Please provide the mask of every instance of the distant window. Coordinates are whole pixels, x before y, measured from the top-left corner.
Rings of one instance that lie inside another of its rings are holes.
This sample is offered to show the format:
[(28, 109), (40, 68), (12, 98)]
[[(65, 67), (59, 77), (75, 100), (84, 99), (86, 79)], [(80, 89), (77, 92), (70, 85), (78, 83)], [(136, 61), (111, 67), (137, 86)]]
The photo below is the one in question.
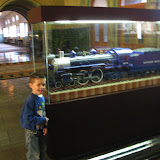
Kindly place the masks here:
[(94, 0), (93, 5), (95, 7), (107, 7), (107, 1), (105, 0)]
[(129, 5), (141, 3), (146, 3), (148, 1), (146, 0), (122, 0), (121, 2), (121, 6)]
[(12, 37), (16, 37), (17, 36), (16, 29), (16, 25), (14, 25), (12, 26), (13, 34), (12, 32)]
[(9, 37), (12, 37), (12, 26), (9, 26)]
[(28, 35), (28, 24), (26, 22), (24, 25), (25, 33), (26, 38)]
[(95, 24), (95, 41), (98, 42), (99, 42), (99, 24)]
[(15, 22), (15, 18), (13, 16), (12, 18), (12, 22)]
[(19, 16), (17, 14), (16, 16), (16, 21), (20, 20), (19, 19)]
[(16, 25), (11, 25), (13, 26), (9, 26), (9, 35), (7, 36), (12, 37), (16, 37)]
[(142, 0), (141, 3), (147, 3), (147, 0)]
[(16, 31), (18, 38), (20, 35), (20, 26), (18, 26), (20, 25), (16, 26)]
[(8, 20), (8, 24), (10, 24), (10, 20)]
[(137, 37), (138, 39), (142, 39), (142, 25), (140, 21), (138, 24), (137, 22)]
[(25, 27), (24, 23), (20, 23), (20, 37), (25, 37)]
[(104, 24), (104, 42), (108, 42), (107, 27), (107, 24)]
[(8, 34), (8, 28), (6, 27), (7, 28), (3, 28), (3, 36), (5, 37), (9, 37)]

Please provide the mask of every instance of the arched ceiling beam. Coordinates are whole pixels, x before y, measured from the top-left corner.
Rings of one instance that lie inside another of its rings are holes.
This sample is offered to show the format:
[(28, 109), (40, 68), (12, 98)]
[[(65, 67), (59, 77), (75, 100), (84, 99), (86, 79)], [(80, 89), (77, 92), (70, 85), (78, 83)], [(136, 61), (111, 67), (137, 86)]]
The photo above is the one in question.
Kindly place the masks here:
[(32, 9), (32, 8), (36, 7), (36, 4), (34, 4), (30, 2), (22, 1), (24, 2), (20, 1), (14, 1), (10, 3), (9, 3), (2, 8), (1, 11), (12, 11), (17, 12), (26, 18), (27, 21), (28, 19), (27, 14), (28, 10)]

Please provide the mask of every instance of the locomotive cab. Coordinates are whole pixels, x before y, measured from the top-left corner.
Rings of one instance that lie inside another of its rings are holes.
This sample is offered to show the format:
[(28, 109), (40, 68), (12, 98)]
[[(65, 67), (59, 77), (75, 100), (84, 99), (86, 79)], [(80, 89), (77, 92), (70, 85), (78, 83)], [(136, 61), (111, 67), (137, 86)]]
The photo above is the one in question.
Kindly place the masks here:
[(133, 54), (133, 51), (131, 49), (127, 48), (112, 48), (112, 49), (108, 51), (114, 58), (115, 59), (114, 61), (114, 65), (118, 67), (118, 68), (122, 68), (129, 67), (129, 57), (132, 52)]

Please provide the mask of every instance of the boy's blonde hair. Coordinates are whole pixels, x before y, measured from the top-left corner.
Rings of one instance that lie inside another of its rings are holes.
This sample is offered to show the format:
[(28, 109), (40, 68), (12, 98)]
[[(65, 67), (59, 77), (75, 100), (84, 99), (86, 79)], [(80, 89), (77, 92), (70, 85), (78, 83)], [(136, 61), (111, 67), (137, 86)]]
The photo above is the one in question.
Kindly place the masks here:
[(47, 78), (42, 74), (37, 72), (32, 73), (29, 77), (29, 83), (34, 83), (35, 79), (40, 78), (45, 79), (43, 78)]

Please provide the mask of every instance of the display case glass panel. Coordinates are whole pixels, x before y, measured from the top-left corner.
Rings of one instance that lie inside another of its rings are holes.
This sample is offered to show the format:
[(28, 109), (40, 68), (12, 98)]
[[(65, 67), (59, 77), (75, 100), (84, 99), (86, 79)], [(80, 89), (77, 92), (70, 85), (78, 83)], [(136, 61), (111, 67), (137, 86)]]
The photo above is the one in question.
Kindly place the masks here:
[(146, 87), (159, 84), (160, 64), (160, 25), (158, 21), (150, 21), (116, 20), (89, 20), (66, 20), (44, 21), (37, 23), (31, 25), (33, 37), (33, 52), (35, 63), (35, 71), (42, 71), (47, 77), (47, 90), (48, 100), (52, 102), (55, 101), (61, 101), (104, 94), (123, 91), (130, 89), (136, 89), (140, 87)]

